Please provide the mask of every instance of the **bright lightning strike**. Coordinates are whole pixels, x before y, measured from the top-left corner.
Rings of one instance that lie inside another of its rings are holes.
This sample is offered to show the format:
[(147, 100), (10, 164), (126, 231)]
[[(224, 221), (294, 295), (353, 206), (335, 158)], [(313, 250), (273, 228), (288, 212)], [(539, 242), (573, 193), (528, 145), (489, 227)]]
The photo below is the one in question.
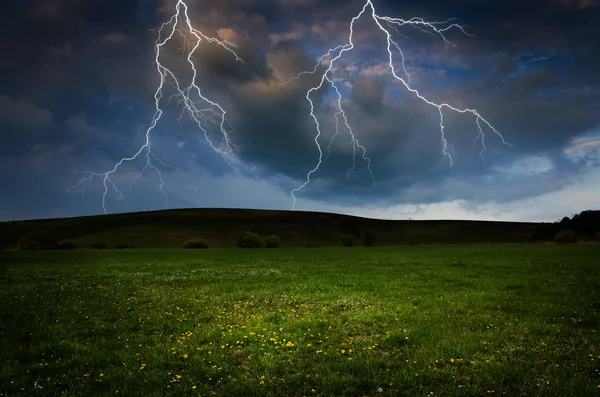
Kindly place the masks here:
[[(328, 50), (318, 61), (313, 70), (302, 72), (278, 86), (288, 84), (306, 74), (315, 74), (321, 65), (326, 66), (318, 86), (310, 88), (306, 94), (306, 98), (310, 104), (310, 115), (315, 121), (317, 132), (314, 140), (319, 152), (319, 160), (316, 166), (308, 172), (305, 182), (300, 186), (292, 190), (291, 195), (293, 199), (293, 210), (297, 202), (295, 194), (301, 191), (311, 180), (311, 175), (317, 171), (324, 160), (319, 139), (321, 135), (321, 126), (317, 117), (314, 112), (314, 105), (310, 97), (313, 92), (322, 88), (326, 83), (335, 89), (337, 96), (336, 131), (327, 148), (328, 156), (331, 143), (336, 136), (342, 136), (339, 127), (341, 119), (350, 136), (353, 147), (353, 165), (348, 174), (355, 169), (357, 146), (362, 152), (362, 157), (367, 163), (367, 168), (372, 178), (371, 163), (366, 154), (366, 149), (359, 144), (349, 124), (342, 106), (342, 95), (330, 75), (334, 64), (344, 53), (353, 49), (354, 23), (370, 9), (372, 18), (382, 32), (386, 35), (389, 64), (393, 77), (402, 83), (404, 87), (422, 101), (438, 110), (440, 117), (441, 146), (443, 155), (448, 157), (451, 169), (455, 163), (450, 152), (454, 149), (447, 140), (444, 131), (444, 117), (443, 108), (460, 113), (471, 113), (475, 118), (478, 134), (474, 141), (481, 140), (482, 149), (479, 154), (484, 162), (483, 153), (485, 149), (484, 134), (482, 124), (486, 126), (501, 138), (503, 144), (513, 148), (494, 127), (474, 109), (467, 108), (463, 109), (457, 108), (447, 103), (436, 103), (426, 98), (411, 86), (410, 76), (406, 68), (404, 54), (400, 46), (392, 37), (391, 30), (403, 37), (407, 38), (399, 32), (398, 27), (409, 26), (428, 34), (440, 37), (446, 46), (450, 45), (457, 46), (445, 38), (445, 33), (451, 29), (457, 29), (468, 36), (472, 36), (465, 31), (464, 27), (455, 22), (455, 18), (440, 22), (427, 22), (423, 18), (415, 17), (407, 20), (376, 15), (375, 7), (371, 0), (367, 0), (360, 13), (351, 20), (348, 43)], [(394, 51), (399, 52), (402, 69), (401, 77), (398, 75), (394, 63)]]
[[(112, 177), (124, 163), (133, 161), (140, 157), (145, 157), (145, 166), (130, 185), (130, 189), (149, 168), (156, 172), (160, 181), (159, 188), (165, 198), (166, 206), (168, 197), (164, 189), (164, 181), (158, 165), (171, 167), (154, 154), (151, 133), (155, 129), (163, 114), (163, 108), (161, 102), (163, 98), (165, 85), (169, 85), (175, 89), (176, 93), (168, 98), (167, 105), (175, 99), (184, 106), (179, 119), (180, 122), (186, 112), (204, 135), (206, 141), (215, 152), (219, 153), (232, 168), (237, 169), (232, 163), (233, 153), (237, 148), (232, 142), (227, 127), (226, 111), (222, 108), (220, 104), (209, 99), (203, 95), (200, 87), (196, 84), (197, 72), (194, 61), (194, 54), (203, 40), (218, 45), (230, 53), (238, 62), (245, 63), (236, 51), (238, 45), (228, 41), (210, 37), (193, 27), (188, 14), (188, 5), (182, 0), (178, 0), (175, 9), (175, 14), (166, 22), (156, 29), (158, 36), (155, 45), (155, 64), (160, 77), (160, 83), (155, 93), (155, 112), (151, 122), (146, 131), (145, 142), (133, 156), (121, 158), (110, 171), (104, 173), (82, 172), (88, 175), (84, 177), (76, 184), (67, 190), (81, 188), (83, 193), (86, 183), (97, 177), (102, 179), (104, 190), (102, 201), (103, 210), (106, 214), (106, 200), (110, 185), (119, 199), (127, 205), (124, 197)], [(188, 51), (185, 59), (191, 68), (192, 76), (189, 85), (184, 87), (180, 82), (173, 71), (163, 65), (160, 60), (161, 50), (169, 41), (174, 39), (177, 34), (183, 39), (183, 52)], [(222, 141), (216, 145), (209, 136), (209, 131), (218, 130), (222, 136)], [(192, 99), (195, 95), (200, 99)]]

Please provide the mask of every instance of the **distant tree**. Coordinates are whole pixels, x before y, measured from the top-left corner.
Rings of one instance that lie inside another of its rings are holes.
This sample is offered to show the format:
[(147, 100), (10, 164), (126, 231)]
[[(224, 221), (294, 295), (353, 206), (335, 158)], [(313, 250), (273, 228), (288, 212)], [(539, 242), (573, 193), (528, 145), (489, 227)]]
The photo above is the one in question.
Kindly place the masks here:
[(347, 235), (343, 235), (341, 239), (342, 240), (342, 244), (347, 247), (351, 247), (355, 245), (355, 236), (351, 234), (345, 234)]
[(540, 241), (544, 240), (548, 241), (553, 240), (558, 233), (564, 230), (572, 230), (579, 238), (593, 239), (600, 230), (600, 210), (588, 210), (572, 216), (572, 218), (565, 217), (560, 220), (553, 223), (543, 223), (538, 225), (533, 231), (529, 239), (531, 241)]
[(34, 232), (23, 236), (18, 239), (18, 248), (21, 250), (48, 250), (55, 249), (57, 244), (56, 239), (50, 236), (43, 232)]
[(246, 248), (263, 248), (264, 244), (262, 238), (258, 234), (248, 231), (243, 232), (238, 239), (237, 244), (239, 247)]
[(188, 249), (205, 249), (210, 248), (208, 244), (205, 240), (198, 238), (194, 239), (190, 239), (184, 242), (184, 243), (181, 248)]
[(376, 242), (377, 238), (377, 233), (372, 229), (366, 228), (368, 229), (363, 230), (362, 235), (362, 240), (364, 245), (368, 247), (370, 247)]
[(560, 224), (558, 225), (564, 226), (568, 225), (571, 220), (569, 217), (563, 217), (558, 223)]
[(580, 214), (574, 215), (571, 221), (571, 228), (577, 232), (586, 236), (592, 237), (596, 235), (600, 230), (600, 211), (595, 211), (589, 210), (587, 211), (582, 211)]
[(281, 242), (281, 238), (275, 234), (271, 234), (271, 235), (265, 237), (264, 240), (264, 246), (267, 248), (278, 248)]
[(574, 230), (570, 229), (566, 229), (559, 232), (555, 235), (554, 240), (555, 241), (561, 243), (573, 243), (577, 242), (578, 237), (576, 232)]

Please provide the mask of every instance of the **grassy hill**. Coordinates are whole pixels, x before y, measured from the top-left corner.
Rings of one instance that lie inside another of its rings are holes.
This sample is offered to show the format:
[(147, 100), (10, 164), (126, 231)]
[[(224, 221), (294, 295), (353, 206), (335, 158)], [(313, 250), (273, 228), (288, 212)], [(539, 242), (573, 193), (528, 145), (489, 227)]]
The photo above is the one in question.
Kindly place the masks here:
[(264, 235), (274, 233), (283, 239), (283, 246), (316, 246), (339, 245), (341, 234), (354, 234), (359, 236), (362, 230), (369, 228), (377, 232), (379, 245), (486, 243), (512, 243), (525, 242), (538, 223), (447, 220), (429, 221), (395, 220), (379, 220), (336, 214), (311, 212), (233, 209), (182, 209), (59, 219), (20, 221), (0, 223), (0, 248), (14, 248), (21, 235), (41, 231), (60, 240), (69, 240), (81, 247), (100, 242), (113, 246), (121, 244), (129, 244), (139, 248), (160, 248), (179, 247), (187, 239), (197, 237), (203, 238), (212, 246), (233, 246), (241, 233), (247, 230)]

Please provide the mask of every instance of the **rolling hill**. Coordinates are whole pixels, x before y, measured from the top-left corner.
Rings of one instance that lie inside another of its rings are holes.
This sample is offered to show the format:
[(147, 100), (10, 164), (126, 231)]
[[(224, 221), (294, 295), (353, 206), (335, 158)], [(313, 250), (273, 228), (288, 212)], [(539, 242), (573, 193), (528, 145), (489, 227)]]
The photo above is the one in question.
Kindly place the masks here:
[(56, 219), (4, 222), (0, 224), (0, 248), (10, 249), (15, 247), (20, 236), (34, 232), (41, 231), (60, 240), (70, 240), (80, 247), (99, 242), (105, 243), (112, 247), (121, 244), (129, 244), (139, 248), (160, 248), (179, 247), (185, 240), (195, 237), (203, 238), (212, 246), (233, 246), (241, 233), (247, 230), (264, 235), (274, 233), (283, 239), (283, 246), (317, 246), (340, 245), (340, 236), (344, 234), (354, 234), (358, 236), (367, 227), (378, 233), (378, 245), (494, 243), (524, 243), (539, 223), (447, 220), (416, 221), (410, 220), (380, 220), (328, 213), (289, 211), (232, 209), (180, 209)]

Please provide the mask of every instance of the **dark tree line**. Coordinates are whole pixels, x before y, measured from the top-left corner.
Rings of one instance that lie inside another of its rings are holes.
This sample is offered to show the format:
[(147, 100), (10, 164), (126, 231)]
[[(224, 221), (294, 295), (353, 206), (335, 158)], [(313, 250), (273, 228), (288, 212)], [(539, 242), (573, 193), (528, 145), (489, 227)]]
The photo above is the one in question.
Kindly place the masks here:
[(596, 239), (600, 237), (600, 210), (587, 210), (575, 215), (571, 218), (565, 217), (560, 220), (553, 223), (542, 223), (533, 231), (529, 239), (531, 241), (537, 241), (554, 240), (558, 233), (565, 231), (570, 230), (580, 237), (587, 240)]

